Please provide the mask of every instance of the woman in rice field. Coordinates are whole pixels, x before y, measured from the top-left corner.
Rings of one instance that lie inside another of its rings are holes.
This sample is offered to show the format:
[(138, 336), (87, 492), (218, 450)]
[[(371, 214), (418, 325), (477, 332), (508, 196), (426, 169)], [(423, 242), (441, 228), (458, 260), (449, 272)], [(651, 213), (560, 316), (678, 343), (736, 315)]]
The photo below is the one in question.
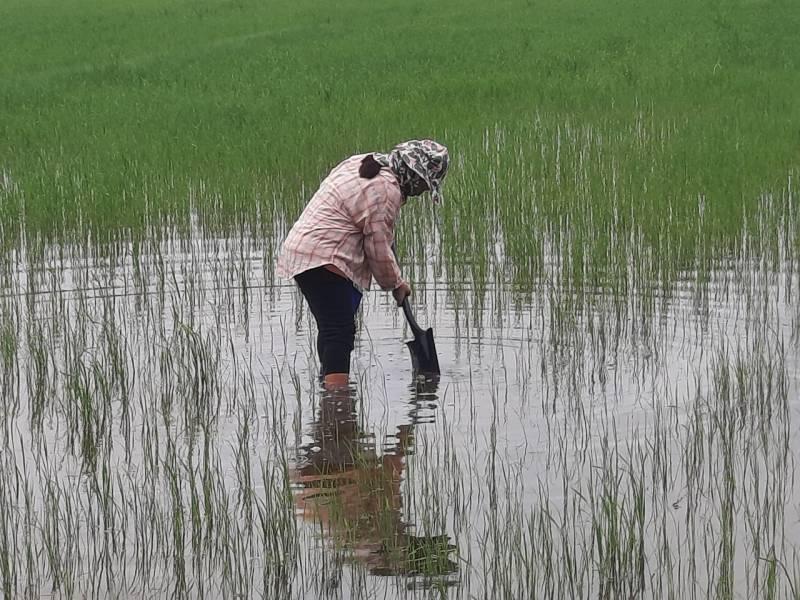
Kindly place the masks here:
[(322, 183), (287, 236), (278, 259), (278, 275), (296, 280), (318, 325), (317, 349), (326, 387), (339, 387), (349, 384), (350, 356), (354, 346), (355, 316), (364, 290), (369, 290), (373, 276), (381, 288), (391, 292), (399, 306), (411, 292), (411, 288), (403, 278), (392, 249), (395, 225), (399, 210), (408, 199), (429, 191), (435, 203), (441, 201), (441, 187), (447, 171), (449, 159), (447, 148), (431, 140), (411, 140), (398, 145), (387, 154), (375, 153), (352, 156), (336, 166)]

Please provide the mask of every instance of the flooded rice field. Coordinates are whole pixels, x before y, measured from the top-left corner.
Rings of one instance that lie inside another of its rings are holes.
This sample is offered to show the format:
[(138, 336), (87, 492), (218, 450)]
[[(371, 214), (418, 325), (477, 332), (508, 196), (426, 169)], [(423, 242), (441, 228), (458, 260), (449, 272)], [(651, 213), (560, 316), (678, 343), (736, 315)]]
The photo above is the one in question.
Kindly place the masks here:
[(371, 292), (361, 307), (350, 391), (321, 392), (312, 320), (293, 285), (273, 279), (273, 246), (245, 234), (220, 237), (195, 229), (186, 236), (163, 230), (152, 241), (50, 245), (20, 243), (2, 262), (0, 349), (3, 403), (0, 407), (0, 579), (5, 597), (146, 598), (635, 598), (796, 598), (800, 592), (800, 505), (794, 475), (798, 450), (798, 277), (791, 256), (777, 256), (776, 266), (746, 252), (680, 274), (669, 286), (632, 275), (624, 286), (577, 286), (567, 277), (557, 244), (545, 245), (540, 276), (526, 289), (511, 283), (503, 267), (502, 239), (480, 279), (431, 253), (413, 269), (414, 307), (420, 324), (433, 326), (443, 375), (437, 380), (415, 377), (404, 341), (411, 337), (389, 294)]

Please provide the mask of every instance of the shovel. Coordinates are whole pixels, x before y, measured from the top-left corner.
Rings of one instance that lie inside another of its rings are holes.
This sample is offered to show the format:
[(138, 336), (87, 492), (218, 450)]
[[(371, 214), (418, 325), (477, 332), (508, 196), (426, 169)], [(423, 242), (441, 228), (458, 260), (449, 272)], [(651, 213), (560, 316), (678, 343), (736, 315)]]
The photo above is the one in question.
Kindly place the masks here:
[(413, 369), (418, 373), (440, 375), (440, 369), (436, 350), (434, 340), (432, 327), (424, 330), (419, 326), (411, 310), (408, 298), (407, 296), (402, 303), (402, 308), (408, 323), (414, 335), (414, 339), (406, 343), (410, 351)]
[[(414, 335), (414, 339), (406, 343), (410, 351), (413, 369), (417, 374), (440, 375), (440, 369), (434, 340), (432, 327), (424, 330), (419, 326), (412, 312), (408, 298), (407, 296), (401, 305), (407, 321)], [(396, 245), (392, 243), (391, 248), (394, 255), (397, 256)]]

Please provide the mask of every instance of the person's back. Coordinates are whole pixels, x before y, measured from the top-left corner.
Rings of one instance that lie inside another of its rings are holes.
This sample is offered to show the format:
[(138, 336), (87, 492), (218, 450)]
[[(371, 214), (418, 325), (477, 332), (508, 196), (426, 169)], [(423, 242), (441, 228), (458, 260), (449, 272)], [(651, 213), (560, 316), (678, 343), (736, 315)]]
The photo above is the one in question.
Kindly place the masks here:
[(386, 260), (385, 251), (382, 256), (379, 248), (372, 248), (377, 244), (391, 246), (396, 216), (404, 200), (396, 179), (389, 170), (381, 170), (374, 178), (368, 179), (359, 176), (359, 168), (366, 155), (356, 155), (345, 160), (335, 167), (322, 183), (287, 236), (278, 263), (278, 274), (287, 277), (321, 266), (330, 265), (361, 289), (370, 289), (373, 275), (382, 289), (393, 289), (403, 281), (394, 260)]

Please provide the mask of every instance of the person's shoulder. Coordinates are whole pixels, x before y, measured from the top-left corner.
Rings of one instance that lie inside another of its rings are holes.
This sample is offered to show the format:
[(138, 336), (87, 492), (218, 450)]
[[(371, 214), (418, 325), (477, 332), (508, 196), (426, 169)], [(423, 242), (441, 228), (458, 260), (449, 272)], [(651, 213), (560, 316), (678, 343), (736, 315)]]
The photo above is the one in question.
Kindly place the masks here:
[(373, 180), (379, 185), (383, 186), (388, 194), (395, 195), (402, 197), (398, 180), (389, 168), (383, 168)]
[(402, 199), (402, 194), (396, 178), (389, 170), (384, 168), (374, 177), (369, 179), (358, 176), (358, 186), (365, 191), (370, 198), (380, 199), (381, 204), (387, 200), (398, 204)]
[(395, 206), (397, 210), (403, 203), (403, 196), (397, 179), (393, 173), (388, 169), (384, 168), (380, 172), (373, 180), (379, 183), (377, 184), (382, 186), (383, 192), (388, 201)]
[(339, 183), (341, 187), (366, 192), (368, 197), (373, 197), (376, 191), (379, 197), (387, 198), (398, 205), (402, 203), (402, 195), (397, 179), (390, 169), (386, 168), (381, 169), (375, 177), (369, 179), (359, 176), (359, 169), (363, 159), (369, 154), (358, 154), (350, 157), (341, 162), (331, 173), (331, 179)]
[(360, 187), (358, 170), (363, 156), (355, 155), (343, 160), (330, 171), (323, 185), (333, 189), (348, 190), (356, 189)]

